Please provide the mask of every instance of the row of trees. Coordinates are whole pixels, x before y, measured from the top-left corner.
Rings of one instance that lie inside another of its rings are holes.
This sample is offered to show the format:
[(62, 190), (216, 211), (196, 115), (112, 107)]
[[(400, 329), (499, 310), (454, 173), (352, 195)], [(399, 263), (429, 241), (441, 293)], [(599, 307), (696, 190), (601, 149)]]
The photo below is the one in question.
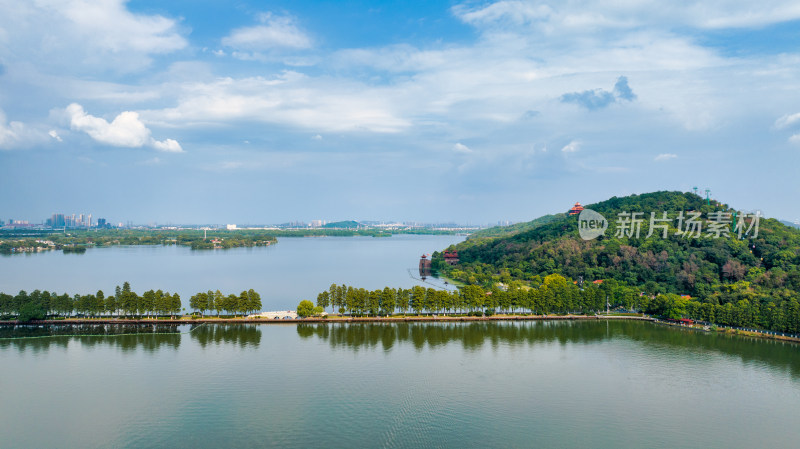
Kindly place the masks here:
[(207, 311), (216, 311), (217, 315), (224, 311), (228, 314), (248, 314), (262, 309), (261, 296), (252, 289), (246, 291), (242, 291), (239, 295), (231, 294), (225, 295), (220, 292), (220, 290), (203, 292), (198, 293), (192, 296), (189, 303), (190, 307), (199, 311), (202, 315)]
[[(36, 290), (30, 293), (23, 291), (14, 296), (0, 292), (0, 316), (23, 316), (29, 319), (43, 319), (48, 316), (158, 316), (179, 314), (182, 310), (181, 298), (177, 293), (170, 294), (161, 290), (149, 290), (140, 295), (132, 291), (129, 283), (125, 282), (122, 286), (117, 286), (113, 295), (106, 296), (101, 289), (94, 294), (79, 295), (59, 294), (53, 292)], [(191, 297), (189, 306), (203, 313), (207, 311), (225, 312), (229, 314), (245, 314), (260, 310), (262, 306), (260, 295), (252, 289), (238, 294), (223, 295), (219, 290), (199, 293)]]
[[(643, 312), (675, 319), (685, 317), (728, 326), (752, 327), (800, 334), (800, 303), (795, 296), (787, 296), (779, 299), (739, 296), (735, 300), (730, 297), (716, 303), (699, 301), (686, 296), (654, 291), (655, 285), (647, 286), (647, 292), (614, 280), (608, 280), (600, 284), (588, 283), (581, 286), (558, 274), (547, 275), (539, 285), (525, 286), (515, 283), (506, 289), (495, 288), (488, 290), (476, 285), (468, 285), (455, 292), (450, 292), (418, 286), (407, 289), (386, 287), (379, 291), (334, 284), (317, 296), (317, 307), (337, 309), (341, 313), (356, 315), (389, 315), (397, 312), (432, 313), (461, 313), (478, 311), (543, 314), (566, 313), (593, 313), (608, 308)], [(724, 295), (735, 295), (726, 291)]]
[(25, 291), (21, 291), (15, 296), (0, 292), (0, 315), (9, 316), (18, 316), (20, 320), (25, 321), (32, 319), (43, 319), (48, 316), (71, 316), (75, 315), (88, 316), (144, 316), (173, 315), (181, 312), (181, 299), (177, 293), (172, 294), (158, 290), (149, 290), (140, 295), (131, 290), (129, 282), (125, 282), (121, 287), (117, 286), (113, 295), (106, 296), (102, 290), (98, 290), (95, 294), (80, 295), (58, 294), (54, 292), (35, 290), (29, 294)]
[[(606, 297), (610, 293), (601, 286), (591, 285), (581, 290), (559, 275), (553, 275), (545, 278), (543, 283), (536, 288), (494, 289), (487, 291), (476, 285), (469, 285), (452, 292), (417, 286), (410, 289), (385, 287), (384, 289), (371, 291), (350, 286), (332, 284), (328, 290), (320, 293), (317, 297), (317, 305), (324, 308), (331, 307), (341, 313), (360, 315), (385, 315), (397, 312), (460, 313), (487, 310), (509, 312), (553, 313), (568, 312), (584, 313), (605, 309)], [(625, 302), (638, 305), (639, 298), (631, 295)]]

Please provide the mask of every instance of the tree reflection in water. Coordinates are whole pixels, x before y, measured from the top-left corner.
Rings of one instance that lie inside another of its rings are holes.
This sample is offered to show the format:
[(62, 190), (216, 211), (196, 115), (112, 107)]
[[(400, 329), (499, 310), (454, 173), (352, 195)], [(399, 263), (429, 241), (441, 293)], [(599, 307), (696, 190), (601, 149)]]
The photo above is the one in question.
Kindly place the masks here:
[(318, 338), (329, 343), (332, 348), (344, 348), (355, 351), (380, 348), (388, 352), (396, 346), (411, 344), (418, 352), (424, 349), (433, 350), (448, 344), (459, 344), (467, 351), (477, 351), (487, 345), (492, 348), (503, 346), (552, 344), (592, 344), (615, 338), (625, 339), (642, 345), (646, 350), (659, 351), (665, 347), (700, 353), (707, 350), (737, 357), (745, 363), (764, 363), (787, 370), (793, 377), (800, 378), (800, 357), (787, 357), (787, 348), (800, 348), (797, 344), (777, 341), (749, 338), (673, 328), (652, 323), (620, 320), (616, 321), (538, 321), (516, 322), (418, 323), (298, 323), (297, 332), (302, 339)]
[(197, 342), (204, 348), (211, 344), (219, 345), (222, 344), (234, 344), (243, 347), (258, 347), (261, 341), (261, 330), (257, 325), (235, 324), (203, 324), (199, 325), (193, 325), (189, 334), (193, 340)]
[(96, 325), (44, 325), (20, 325), (0, 328), (0, 348), (14, 347), (21, 351), (45, 351), (51, 348), (66, 348), (72, 343), (76, 342), (85, 347), (104, 345), (116, 347), (124, 351), (130, 351), (141, 349), (150, 352), (165, 348), (177, 349), (180, 345), (182, 336), (187, 334), (203, 348), (209, 345), (233, 344), (242, 347), (258, 347), (261, 341), (261, 329), (256, 325), (230, 324), (209, 324), (193, 325), (187, 329), (185, 326), (140, 324), (132, 325)]
[(141, 349), (150, 352), (165, 348), (177, 349), (180, 345), (181, 337), (179, 327), (174, 325), (144, 324), (83, 324), (79, 325), (21, 325), (0, 327), (0, 348), (13, 347), (21, 352), (30, 351), (35, 352), (46, 351), (52, 348), (66, 348), (73, 343), (78, 343), (82, 346), (90, 348), (102, 345), (115, 347), (125, 352)]

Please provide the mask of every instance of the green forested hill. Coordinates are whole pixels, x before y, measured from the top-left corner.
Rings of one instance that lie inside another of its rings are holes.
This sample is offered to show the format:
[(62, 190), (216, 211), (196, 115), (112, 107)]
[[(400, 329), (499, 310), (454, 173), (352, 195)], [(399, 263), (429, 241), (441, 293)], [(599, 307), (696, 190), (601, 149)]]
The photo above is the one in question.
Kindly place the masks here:
[(548, 214), (528, 222), (517, 223), (507, 226), (497, 226), (477, 231), (470, 235), (469, 239), (475, 241), (480, 239), (509, 236), (534, 229), (540, 226), (564, 217), (567, 215), (563, 214)]
[[(656, 192), (606, 200), (586, 207), (603, 215), (610, 225), (604, 235), (594, 240), (584, 241), (578, 233), (578, 216), (563, 215), (532, 229), (511, 235), (463, 242), (455, 247), (461, 259), (456, 267), (447, 267), (439, 254), (434, 254), (434, 266), (452, 278), (490, 288), (502, 284), (527, 288), (540, 286), (545, 276), (556, 274), (568, 278), (569, 284), (582, 278), (587, 282), (601, 280), (654, 297), (660, 294), (689, 295), (693, 306), (741, 307), (743, 313), (760, 316), (768, 312), (785, 315), (795, 313), (800, 327), (800, 307), (797, 303), (800, 289), (800, 230), (788, 227), (774, 219), (759, 219), (757, 237), (738, 236), (739, 230), (731, 223), (723, 223), (726, 217), (741, 224), (742, 213), (715, 201), (709, 202), (693, 193), (673, 192)], [(640, 235), (620, 235), (619, 213), (642, 212)], [(682, 212), (688, 218), (690, 210), (700, 214), (700, 237), (680, 235), (678, 225), (685, 231), (686, 219), (681, 223), (676, 216)], [(667, 238), (662, 238), (663, 229), (658, 229), (649, 237), (651, 211), (658, 220), (667, 211)], [(743, 235), (752, 222), (749, 217), (744, 222)]]
[(359, 227), (359, 223), (352, 220), (343, 221), (328, 223), (321, 227), (325, 228), (346, 229), (357, 228)]

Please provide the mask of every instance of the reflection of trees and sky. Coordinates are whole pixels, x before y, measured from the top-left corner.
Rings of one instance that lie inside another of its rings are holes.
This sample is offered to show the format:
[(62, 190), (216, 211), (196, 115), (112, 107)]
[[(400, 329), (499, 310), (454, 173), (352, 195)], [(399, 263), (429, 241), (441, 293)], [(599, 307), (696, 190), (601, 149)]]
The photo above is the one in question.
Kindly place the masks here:
[(118, 348), (124, 351), (143, 350), (150, 352), (167, 348), (177, 349), (181, 343), (181, 338), (188, 335), (203, 348), (212, 345), (223, 345), (230, 344), (242, 347), (252, 346), (257, 348), (261, 340), (261, 331), (256, 325), (226, 324), (206, 324), (187, 326), (148, 324), (118, 324), (110, 325), (87, 324), (83, 325), (44, 326), (32, 325), (0, 326), (0, 348), (12, 346), (22, 351), (28, 350), (39, 351), (58, 347), (65, 348), (72, 342), (88, 347), (104, 345)]
[[(676, 349), (686, 354), (716, 353), (738, 358), (744, 363), (757, 362), (788, 370), (796, 377), (800, 377), (800, 357), (796, 356), (800, 345), (766, 340), (706, 333), (632, 321), (533, 321), (523, 322), (407, 323), (296, 323), (296, 333), (303, 341), (314, 339), (325, 343), (335, 350), (362, 351), (379, 350), (389, 353), (393, 348), (411, 345), (416, 351), (435, 350), (448, 345), (458, 345), (467, 351), (496, 350), (499, 346), (582, 345), (602, 343), (614, 339), (626, 340), (640, 346), (644, 351), (674, 354)], [(141, 350), (151, 352), (167, 349), (178, 350), (184, 338), (188, 337), (201, 348), (228, 346), (274, 349), (269, 340), (262, 340), (262, 326), (287, 327), (292, 325), (237, 324), (164, 325), (79, 325), (45, 326), (32, 325), (0, 326), (0, 349), (11, 347), (23, 352), (30, 351), (37, 352), (77, 344), (87, 348), (104, 346), (116, 348), (124, 352)]]
[(226, 324), (202, 324), (200, 325), (193, 325), (189, 334), (194, 342), (195, 341), (204, 348), (210, 345), (216, 345), (231, 344), (243, 347), (251, 346), (258, 347), (261, 342), (262, 333), (258, 325)]
[(387, 352), (397, 345), (412, 345), (416, 350), (433, 349), (456, 343), (469, 351), (495, 349), (499, 346), (532, 346), (555, 343), (562, 345), (599, 343), (613, 339), (623, 339), (640, 344), (648, 351), (678, 350), (693, 353), (713, 352), (739, 358), (744, 362), (759, 362), (790, 370), (793, 376), (800, 377), (800, 357), (795, 356), (800, 345), (775, 341), (713, 334), (634, 321), (595, 322), (591, 321), (538, 321), (534, 322), (410, 323), (397, 323), (297, 324), (297, 334), (304, 339), (316, 338), (326, 342), (333, 348), (357, 351), (379, 349)]
[(0, 326), (0, 348), (11, 346), (23, 351), (27, 350), (40, 351), (58, 347), (65, 348), (72, 342), (79, 343), (83, 347), (106, 346), (111, 346), (124, 351), (143, 350), (151, 352), (164, 348), (178, 349), (181, 341), (180, 327), (173, 325), (141, 325), (137, 324), (109, 325), (85, 324), (87, 325), (51, 325), (47, 326), (33, 325)]

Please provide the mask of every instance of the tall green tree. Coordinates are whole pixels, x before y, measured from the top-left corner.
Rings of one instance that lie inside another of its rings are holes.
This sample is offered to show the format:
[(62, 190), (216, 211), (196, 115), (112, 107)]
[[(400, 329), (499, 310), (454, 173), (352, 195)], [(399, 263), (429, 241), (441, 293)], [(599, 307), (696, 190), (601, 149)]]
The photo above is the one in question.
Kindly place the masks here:
[(330, 295), (329, 291), (323, 291), (318, 294), (317, 299), (317, 306), (321, 307), (324, 309), (331, 305), (330, 296)]
[(249, 312), (256, 312), (262, 310), (262, 304), (260, 294), (252, 289), (247, 290), (248, 302), (248, 308)]

